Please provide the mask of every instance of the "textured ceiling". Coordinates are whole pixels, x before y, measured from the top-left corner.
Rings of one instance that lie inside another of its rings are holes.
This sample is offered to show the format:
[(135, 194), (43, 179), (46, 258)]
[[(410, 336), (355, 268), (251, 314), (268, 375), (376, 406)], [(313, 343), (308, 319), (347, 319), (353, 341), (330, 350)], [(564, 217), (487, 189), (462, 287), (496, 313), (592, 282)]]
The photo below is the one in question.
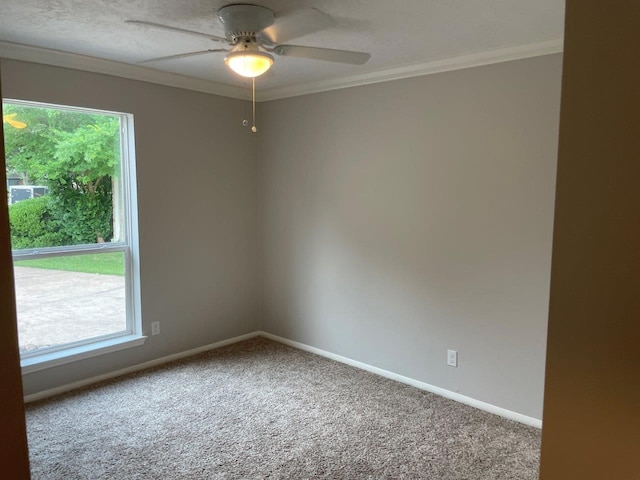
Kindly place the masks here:
[[(273, 9), (278, 19), (304, 8), (316, 8), (330, 15), (336, 21), (333, 27), (291, 40), (292, 44), (370, 52), (372, 57), (363, 67), (294, 58), (277, 57), (274, 67), (258, 81), (261, 89), (276, 89), (363, 75), (485, 52), (561, 41), (563, 33), (564, 0), (336, 0), (314, 1), (257, 0), (252, 3)], [(144, 20), (224, 36), (224, 31), (215, 14), (220, 7), (234, 2), (226, 0), (0, 0), (0, 41), (40, 47), (132, 64), (150, 58), (219, 47), (216, 43), (206, 39), (123, 23), (128, 19)], [(213, 53), (197, 57), (154, 63), (146, 67), (232, 86), (244, 86), (247, 81), (231, 73), (223, 63), (224, 53)]]

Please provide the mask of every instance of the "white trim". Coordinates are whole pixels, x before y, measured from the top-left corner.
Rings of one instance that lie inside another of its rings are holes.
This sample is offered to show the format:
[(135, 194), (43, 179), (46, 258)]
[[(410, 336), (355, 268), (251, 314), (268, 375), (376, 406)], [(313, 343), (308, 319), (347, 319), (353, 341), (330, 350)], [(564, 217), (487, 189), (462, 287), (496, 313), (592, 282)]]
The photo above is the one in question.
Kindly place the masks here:
[[(24, 402), (27, 403), (43, 399), (116, 377), (157, 366), (207, 351), (219, 348), (253, 338), (260, 335), (258, 331), (235, 337), (175, 354), (170, 355), (118, 370), (86, 379), (33, 394), (24, 396)], [(23, 374), (25, 373), (23, 368)]]
[(0, 58), (18, 60), (103, 74), (179, 88), (222, 96), (247, 100), (251, 97), (246, 88), (225, 85), (207, 80), (157, 70), (146, 67), (56, 50), (15, 43), (0, 41)]
[[(124, 228), (124, 236), (127, 247), (124, 252), (125, 270), (125, 283), (126, 321), (127, 329), (137, 335), (143, 335), (143, 328), (140, 304), (140, 273), (139, 269), (132, 259), (138, 257), (139, 248), (138, 237), (137, 196), (136, 167), (134, 120), (134, 115), (130, 113), (119, 113), (120, 157), (119, 187), (120, 186), (119, 198), (115, 196), (116, 191), (112, 192), (112, 197), (120, 201), (119, 214), (123, 220), (119, 227)], [(116, 182), (117, 174), (114, 179)]]
[[(415, 64), (368, 72), (340, 78), (261, 90), (257, 94), (257, 101), (267, 101), (345, 88), (444, 72), (563, 52), (563, 39), (555, 39), (542, 42), (475, 53)], [(121, 77), (228, 97), (249, 100), (249, 89), (232, 86), (135, 65), (49, 49), (0, 41), (0, 57), (75, 69)]]
[(417, 388), (479, 409), (523, 424), (538, 428), (542, 428), (542, 420), (531, 417), (515, 412), (469, 397), (432, 385), (407, 377), (373, 366), (339, 355), (314, 347), (265, 332), (259, 332), (260, 336), (285, 344), (298, 349), (312, 353), (358, 368)]
[(563, 39), (549, 41), (470, 54), (447, 58), (439, 60), (364, 73), (337, 79), (332, 79), (298, 85), (263, 90), (257, 94), (257, 101), (267, 101), (358, 86), (457, 70), (534, 57), (563, 52)]
[[(260, 336), (305, 351), (379, 375), (417, 388), (479, 409), (523, 424), (542, 429), (542, 420), (531, 417), (515, 412), (438, 387), (376, 367), (311, 346), (262, 331), (256, 331), (247, 334), (149, 361), (129, 367), (29, 395), (24, 397), (24, 402), (27, 403), (47, 398), (106, 380), (171, 362), (177, 360)], [(143, 342), (147, 337), (143, 337)]]
[(125, 251), (126, 273), (126, 305), (127, 325), (137, 334), (143, 334), (143, 323), (141, 303), (141, 292), (139, 252), (139, 235), (137, 179), (136, 150), (135, 145), (134, 114), (121, 114), (120, 130), (121, 140), (121, 184), (123, 207), (125, 212), (124, 219), (124, 226), (128, 247)]
[[(66, 112), (72, 112), (88, 114), (98, 114), (106, 116), (119, 117), (129, 114), (123, 112), (86, 107), (53, 103), (34, 101), (21, 99), (3, 98), (2, 102), (25, 107), (48, 108), (60, 110), (64, 110)], [(0, 40), (0, 47), (2, 43)]]
[(21, 370), (23, 375), (88, 358), (142, 345), (146, 342), (147, 336), (132, 334), (108, 339), (59, 350), (53, 352), (40, 354), (21, 359)]
[(118, 252), (125, 252), (127, 249), (127, 243), (109, 243), (76, 245), (72, 245), (57, 247), (41, 247), (37, 248), (13, 250), (12, 255), (13, 261), (19, 261), (67, 256), (90, 254), (100, 254)]

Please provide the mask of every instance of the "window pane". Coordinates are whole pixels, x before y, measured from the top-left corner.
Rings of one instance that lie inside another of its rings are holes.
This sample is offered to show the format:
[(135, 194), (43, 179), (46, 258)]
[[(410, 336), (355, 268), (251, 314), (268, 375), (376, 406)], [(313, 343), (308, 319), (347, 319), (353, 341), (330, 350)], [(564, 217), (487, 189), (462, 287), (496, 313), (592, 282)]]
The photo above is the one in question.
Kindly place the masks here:
[(18, 319), (19, 343), (21, 354), (31, 353), (40, 349), (56, 347), (64, 344), (86, 340), (127, 330), (126, 314), (125, 263), (125, 252), (109, 252), (71, 255), (14, 262)]
[(138, 282), (124, 260), (131, 255), (130, 234), (124, 228), (133, 221), (128, 210), (135, 201), (135, 186), (130, 180), (135, 177), (131, 137), (133, 124), (132, 115), (71, 107), (46, 105), (16, 100), (2, 101), (7, 171), (7, 197), (16, 284), (19, 342), (22, 356), (37, 356), (56, 350), (63, 356), (66, 348), (140, 332), (141, 327), (132, 292), (138, 292)]
[(50, 107), (3, 103), (3, 116), (7, 170), (7, 184), (12, 246), (14, 250), (124, 241), (122, 200), (121, 193), (120, 116)]

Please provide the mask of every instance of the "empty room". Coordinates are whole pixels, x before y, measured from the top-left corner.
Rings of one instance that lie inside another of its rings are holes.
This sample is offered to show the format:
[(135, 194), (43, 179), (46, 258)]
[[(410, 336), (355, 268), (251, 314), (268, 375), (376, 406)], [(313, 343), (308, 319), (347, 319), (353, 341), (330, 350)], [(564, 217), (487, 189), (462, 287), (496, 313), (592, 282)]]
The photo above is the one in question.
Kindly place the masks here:
[(606, 10), (594, 1), (531, 0), (474, 2), (265, 0), (242, 5), (221, 0), (72, 1), (3, 0), (0, 5), (0, 67), (6, 207), (1, 208), (3, 442), (0, 469), (11, 479), (235, 479), (272, 478), (543, 479), (640, 478), (637, 288), (640, 281), (635, 250), (640, 220), (637, 174), (640, 63), (630, 54), (639, 48), (640, 8), (632, 1), (613, 2)]

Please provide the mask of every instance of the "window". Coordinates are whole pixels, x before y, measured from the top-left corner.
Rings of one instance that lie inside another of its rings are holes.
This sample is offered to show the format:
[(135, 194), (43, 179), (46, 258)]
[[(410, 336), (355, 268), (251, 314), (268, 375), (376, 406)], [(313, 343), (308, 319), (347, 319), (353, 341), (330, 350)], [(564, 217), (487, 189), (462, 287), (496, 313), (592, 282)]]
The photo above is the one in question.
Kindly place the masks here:
[(3, 113), (7, 175), (7, 191), (16, 288), (19, 345), (24, 373), (143, 343), (139, 299), (139, 270), (137, 266), (137, 221), (135, 195), (135, 173), (133, 149), (133, 116), (128, 114), (10, 100), (3, 100)]

